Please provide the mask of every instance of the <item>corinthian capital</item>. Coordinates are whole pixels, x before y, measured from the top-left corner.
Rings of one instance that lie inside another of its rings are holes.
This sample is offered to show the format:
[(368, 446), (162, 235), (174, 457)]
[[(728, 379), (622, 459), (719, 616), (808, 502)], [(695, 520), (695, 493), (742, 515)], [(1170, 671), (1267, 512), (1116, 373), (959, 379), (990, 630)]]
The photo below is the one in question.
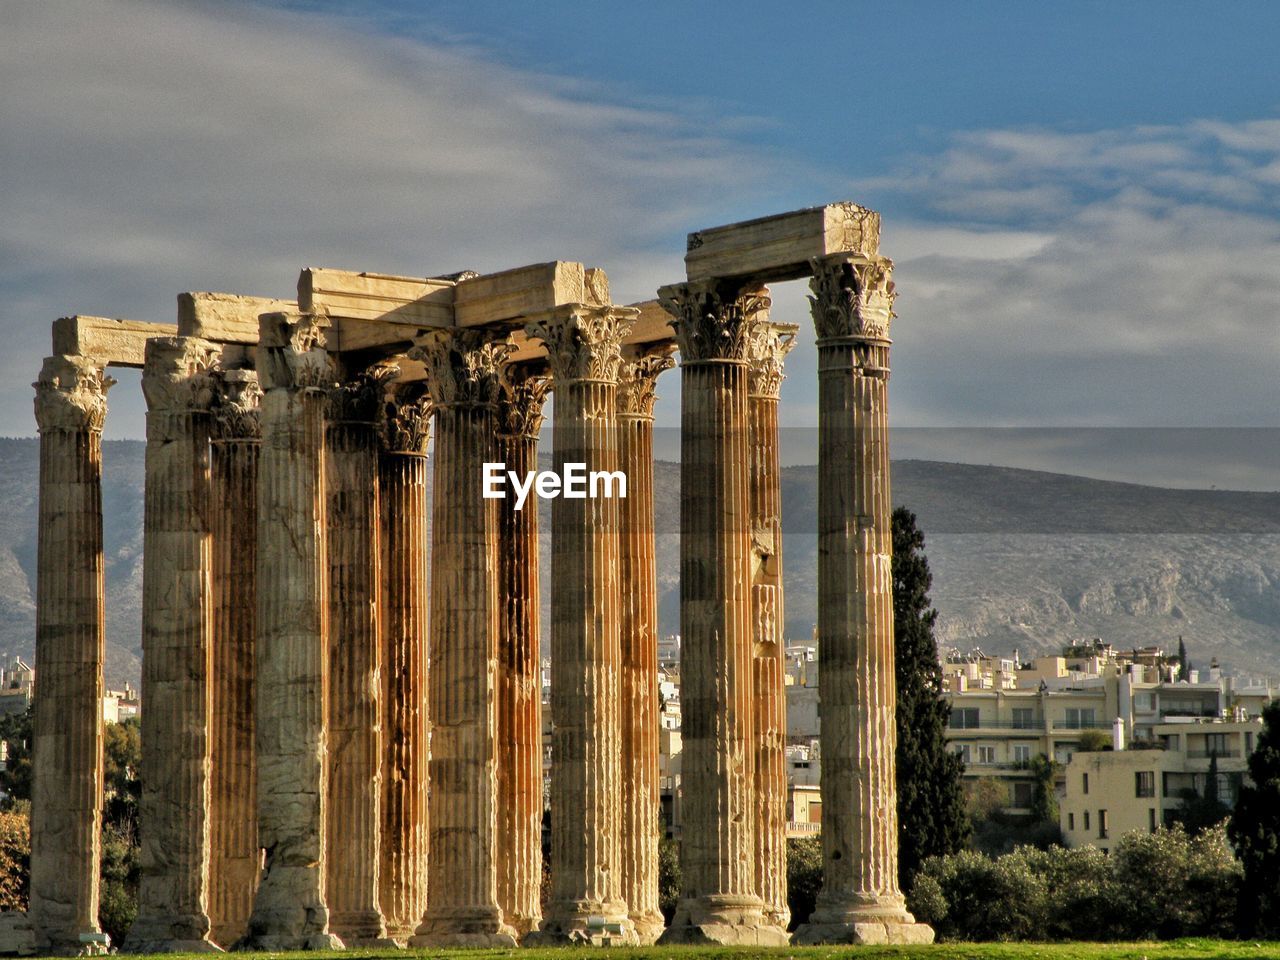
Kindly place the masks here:
[(542, 373), (533, 371), (526, 365), (508, 363), (503, 365), (501, 376), (502, 392), (499, 408), (499, 430), (503, 435), (511, 437), (538, 437), (543, 421), (543, 408), (550, 385), (550, 379)]
[(355, 423), (376, 424), (380, 419), (389, 384), (399, 374), (399, 368), (394, 363), (378, 362), (332, 388), (329, 393), (328, 417), (330, 421)]
[(888, 341), (896, 292), (892, 277), (892, 261), (884, 257), (866, 257), (838, 254), (811, 260), (813, 275), (809, 284), (813, 293), (809, 298), (818, 339), (850, 338)]
[(325, 349), (325, 331), (329, 324), (327, 316), (316, 313), (279, 312), (262, 315), (259, 319), (258, 369), (263, 390), (284, 389), (331, 388), (336, 381), (332, 361)]
[(496, 405), (501, 387), (499, 376), (503, 359), (512, 348), (507, 340), (495, 340), (493, 334), (482, 330), (451, 328), (431, 331), (416, 340), (416, 346), (409, 351), (409, 356), (422, 362), (426, 368), (428, 385), (433, 403), (438, 407), (458, 405)]
[(621, 364), (618, 389), (618, 415), (652, 419), (656, 395), (656, 382), (659, 374), (675, 365), (673, 354), (675, 345), (669, 343), (644, 350), (627, 350)]
[(620, 307), (576, 305), (554, 315), (526, 324), (526, 334), (545, 343), (553, 378), (560, 383), (578, 380), (613, 381), (617, 379), (622, 338), (630, 331), (635, 311)]
[(262, 393), (255, 371), (241, 369), (214, 372), (213, 433), (214, 439), (223, 441), (256, 440), (261, 436), (259, 408)]
[(105, 375), (103, 366), (85, 357), (60, 355), (45, 358), (38, 380), (32, 385), (35, 389), (35, 415), (40, 432), (56, 430), (102, 432), (107, 409), (106, 393), (116, 381)]
[(778, 399), (781, 383), (784, 378), (784, 359), (793, 347), (798, 329), (797, 325), (771, 322), (761, 322), (754, 325), (748, 336), (747, 358), (749, 362), (749, 393), (755, 396)]
[(387, 382), (383, 400), (383, 447), (387, 452), (398, 453), (425, 454), (430, 435), (432, 408), (431, 398), (424, 381)]
[(146, 341), (142, 379), (142, 389), (149, 411), (181, 413), (208, 410), (212, 405), (214, 397), (213, 365), (218, 355), (218, 348), (208, 341), (192, 337), (159, 337)]
[(767, 312), (771, 302), (766, 288), (743, 289), (711, 279), (665, 286), (658, 291), (659, 304), (674, 318), (669, 322), (674, 330), (683, 363), (705, 360), (746, 360), (747, 333), (761, 314)]

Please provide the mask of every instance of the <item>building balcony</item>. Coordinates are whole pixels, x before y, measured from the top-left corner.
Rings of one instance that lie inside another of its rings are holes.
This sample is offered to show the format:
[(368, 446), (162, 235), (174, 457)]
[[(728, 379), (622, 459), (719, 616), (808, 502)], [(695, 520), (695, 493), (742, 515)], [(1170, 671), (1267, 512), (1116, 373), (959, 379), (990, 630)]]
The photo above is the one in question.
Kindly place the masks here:
[(1215, 750), (1195, 749), (1187, 749), (1185, 756), (1189, 759), (1211, 759), (1215, 757), (1218, 759), (1239, 759), (1242, 755), (1242, 751), (1237, 748), (1224, 748)]

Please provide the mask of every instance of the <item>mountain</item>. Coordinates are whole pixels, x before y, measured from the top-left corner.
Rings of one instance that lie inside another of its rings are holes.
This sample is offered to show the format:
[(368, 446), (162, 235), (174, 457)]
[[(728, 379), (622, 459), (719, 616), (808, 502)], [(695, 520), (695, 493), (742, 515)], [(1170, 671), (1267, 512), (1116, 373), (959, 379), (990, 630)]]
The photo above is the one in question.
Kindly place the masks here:
[[(1047, 653), (1072, 640), (1100, 636), (1119, 647), (1153, 644), (1173, 647), (1184, 636), (1193, 662), (1205, 665), (1216, 655), (1228, 669), (1280, 674), (1280, 494), (1175, 490), (1008, 468), (900, 460), (893, 464), (893, 501), (913, 509), (926, 536), (941, 643), (995, 652)], [(104, 443), (104, 538), (106, 543), (108, 683), (139, 680), (143, 444), (134, 440)], [(0, 439), (0, 653), (33, 654), (38, 445), (34, 439)], [(794, 641), (809, 638), (816, 615), (816, 467), (783, 469), (786, 630)], [(678, 630), (679, 465), (661, 462), (654, 466), (661, 628), (665, 633)], [(541, 505), (545, 626), (550, 518), (546, 502)]]

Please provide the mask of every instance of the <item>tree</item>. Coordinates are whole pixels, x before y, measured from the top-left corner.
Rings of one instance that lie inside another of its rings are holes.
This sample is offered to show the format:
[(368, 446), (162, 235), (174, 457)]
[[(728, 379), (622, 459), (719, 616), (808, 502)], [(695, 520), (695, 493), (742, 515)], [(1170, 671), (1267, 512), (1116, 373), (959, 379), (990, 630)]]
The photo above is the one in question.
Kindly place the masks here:
[(938, 614), (931, 606), (928, 593), (932, 579), (924, 549), (925, 541), (914, 514), (901, 506), (892, 512), (892, 570), (897, 700), (897, 740), (896, 765), (899, 836), (899, 880), (905, 890), (926, 858), (954, 853), (963, 847), (971, 832), (962, 785), (963, 761), (947, 747), (945, 735), (950, 709), (942, 694), (942, 671), (933, 630)]
[(1189, 680), (1190, 675), (1191, 665), (1188, 659), (1186, 646), (1183, 638), (1179, 635), (1179, 644), (1177, 657), (1179, 665), (1179, 679), (1185, 680)]
[(4, 809), (13, 810), (17, 804), (30, 800), (32, 770), (30, 756), (30, 748), (32, 736), (32, 710), (29, 706), (25, 712), (0, 716), (0, 739), (7, 745), (7, 758), (4, 771), (0, 775), (0, 787), (6, 795)]
[(1190, 788), (1181, 791), (1181, 806), (1174, 814), (1174, 820), (1183, 826), (1188, 834), (1193, 837), (1198, 836), (1205, 831), (1221, 824), (1230, 814), (1231, 810), (1220, 798), (1219, 780), (1217, 756), (1211, 754), (1203, 793)]
[(1248, 764), (1250, 783), (1242, 786), (1227, 830), (1244, 870), (1244, 881), (1240, 901), (1240, 919), (1244, 932), (1253, 935), (1280, 935), (1280, 701), (1272, 701), (1262, 711), (1264, 726)]
[(137, 812), (141, 794), (140, 772), (141, 760), (140, 723), (135, 717), (122, 722), (106, 725), (104, 731), (104, 764), (105, 796), (103, 820), (105, 825), (116, 827), (127, 833), (132, 832), (137, 820)]
[(1042, 753), (1031, 760), (1030, 767), (1034, 782), (1030, 811), (1032, 819), (1037, 822), (1058, 823), (1059, 815), (1056, 791), (1056, 778), (1061, 766)]
[(815, 907), (823, 876), (823, 862), (821, 840), (817, 836), (787, 839), (787, 878), (788, 904), (791, 914), (791, 929), (795, 928), (808, 921)]

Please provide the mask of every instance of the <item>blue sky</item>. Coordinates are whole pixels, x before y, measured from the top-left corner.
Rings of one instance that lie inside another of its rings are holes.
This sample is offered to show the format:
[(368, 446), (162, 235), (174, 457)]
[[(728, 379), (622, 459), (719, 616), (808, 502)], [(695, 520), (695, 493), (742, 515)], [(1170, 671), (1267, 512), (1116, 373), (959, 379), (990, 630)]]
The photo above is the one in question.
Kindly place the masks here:
[[(77, 312), (169, 321), (177, 292), (194, 288), (286, 295), (303, 265), (425, 274), (563, 258), (606, 267), (619, 300), (641, 299), (679, 276), (685, 231), (823, 201), (852, 198), (884, 213), (884, 252), (896, 260), (900, 289), (893, 378), (893, 422), (913, 426), (1277, 426), (1280, 295), (1280, 5), (1268, 3), (805, 3), (180, 3), (48, 0), (0, 5), (0, 332), (0, 434), (31, 435), (30, 390), (54, 316)], [(791, 357), (783, 405), (788, 423), (813, 422), (813, 350), (805, 343)], [(109, 436), (142, 435), (137, 379), (125, 373), (112, 396)], [(775, 290), (775, 315), (804, 323), (803, 287), (794, 283)], [(661, 416), (673, 424), (678, 392), (668, 376)]]

